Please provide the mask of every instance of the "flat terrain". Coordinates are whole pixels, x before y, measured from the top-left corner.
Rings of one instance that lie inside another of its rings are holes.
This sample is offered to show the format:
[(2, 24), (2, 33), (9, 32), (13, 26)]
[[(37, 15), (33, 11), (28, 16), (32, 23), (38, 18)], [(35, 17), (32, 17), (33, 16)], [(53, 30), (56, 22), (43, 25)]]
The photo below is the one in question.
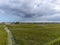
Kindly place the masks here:
[(0, 25), (0, 45), (7, 45), (7, 34), (5, 30), (4, 31), (4, 26), (2, 25)]
[(14, 37), (14, 39), (16, 43), (16, 44), (21, 45), (60, 45), (60, 24), (18, 24), (14, 25), (7, 25), (7, 26), (10, 30), (12, 33)]

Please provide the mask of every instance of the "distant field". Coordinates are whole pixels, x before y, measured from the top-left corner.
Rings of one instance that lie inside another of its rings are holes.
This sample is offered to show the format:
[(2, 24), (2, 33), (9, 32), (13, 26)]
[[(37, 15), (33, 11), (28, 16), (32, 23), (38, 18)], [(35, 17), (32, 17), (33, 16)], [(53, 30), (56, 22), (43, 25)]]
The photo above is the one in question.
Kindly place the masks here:
[(3, 25), (0, 25), (0, 45), (7, 45), (7, 34), (5, 30), (4, 29)]
[(7, 25), (7, 26), (11, 31), (13, 35), (16, 42), (16, 44), (21, 45), (60, 45), (60, 24), (18, 24), (20, 25), (17, 24), (15, 25)]

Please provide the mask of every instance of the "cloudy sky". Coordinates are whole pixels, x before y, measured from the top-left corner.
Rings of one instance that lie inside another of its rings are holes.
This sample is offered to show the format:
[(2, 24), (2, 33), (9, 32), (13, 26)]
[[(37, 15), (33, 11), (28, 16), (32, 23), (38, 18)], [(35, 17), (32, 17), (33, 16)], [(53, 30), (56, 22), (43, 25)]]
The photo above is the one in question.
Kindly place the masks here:
[(19, 22), (24, 21), (31, 22), (29, 21), (33, 22), (37, 22), (48, 21), (60, 21), (60, 0), (0, 0), (0, 22), (10, 22), (21, 21)]

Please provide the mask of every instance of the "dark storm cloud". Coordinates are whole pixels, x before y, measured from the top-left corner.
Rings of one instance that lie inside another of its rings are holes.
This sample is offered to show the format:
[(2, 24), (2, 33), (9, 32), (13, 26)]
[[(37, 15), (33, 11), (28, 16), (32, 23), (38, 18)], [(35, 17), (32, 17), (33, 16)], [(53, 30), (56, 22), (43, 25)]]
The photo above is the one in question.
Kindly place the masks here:
[[(54, 19), (54, 20), (59, 20), (55, 18), (59, 16), (60, 17), (59, 15), (60, 15), (60, 5), (59, 4), (60, 4), (60, 1), (59, 0), (2, 0), (0, 1), (0, 10), (2, 10), (2, 12), (4, 12), (6, 17), (6, 13), (7, 15), (11, 15), (11, 16), (14, 15), (14, 16), (19, 16), (19, 19), (21, 19), (23, 21), (25, 20), (25, 21), (29, 21), (30, 20), (30, 21), (45, 21), (45, 20), (48, 21), (48, 20), (51, 20)], [(57, 16), (55, 17), (55, 15)], [(59, 15), (56, 14), (59, 14)], [(1, 11), (0, 11), (1, 12)], [(20, 21), (20, 20), (19, 21)]]
[(7, 6), (1, 6), (0, 9), (4, 10), (5, 12), (5, 13), (13, 15), (21, 16), (27, 18), (33, 17), (35, 14), (33, 13), (28, 13), (23, 10), (22, 10), (15, 8), (11, 8)]

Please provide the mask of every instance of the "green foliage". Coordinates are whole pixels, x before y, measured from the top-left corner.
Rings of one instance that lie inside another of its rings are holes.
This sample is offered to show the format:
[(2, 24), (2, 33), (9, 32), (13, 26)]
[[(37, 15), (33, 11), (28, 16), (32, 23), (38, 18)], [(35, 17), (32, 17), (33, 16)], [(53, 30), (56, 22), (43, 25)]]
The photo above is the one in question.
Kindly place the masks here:
[(17, 24), (19, 24), (19, 22), (14, 23)]

